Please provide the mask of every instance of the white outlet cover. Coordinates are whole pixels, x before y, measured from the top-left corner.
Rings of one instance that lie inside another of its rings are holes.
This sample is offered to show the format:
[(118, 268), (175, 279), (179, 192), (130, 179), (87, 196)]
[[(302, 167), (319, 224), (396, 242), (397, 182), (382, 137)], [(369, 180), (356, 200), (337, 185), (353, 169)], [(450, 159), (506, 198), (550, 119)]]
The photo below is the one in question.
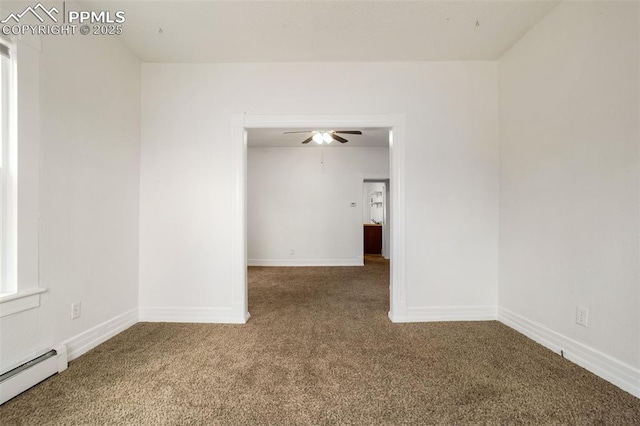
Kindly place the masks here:
[(587, 327), (588, 323), (588, 310), (587, 308), (578, 306), (576, 309), (576, 324), (581, 325), (579, 326)]
[(79, 318), (81, 314), (81, 303), (79, 302), (77, 303), (72, 303), (71, 308), (71, 320)]

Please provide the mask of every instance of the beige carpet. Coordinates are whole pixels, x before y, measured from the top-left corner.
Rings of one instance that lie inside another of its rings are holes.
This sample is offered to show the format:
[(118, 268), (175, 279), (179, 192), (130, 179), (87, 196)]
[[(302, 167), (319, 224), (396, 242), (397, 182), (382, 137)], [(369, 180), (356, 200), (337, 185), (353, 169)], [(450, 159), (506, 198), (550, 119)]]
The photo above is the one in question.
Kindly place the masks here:
[(172, 324), (140, 323), (71, 363), (69, 369), (0, 407), (1, 425), (169, 425), (358, 424), (613, 424), (640, 425), (640, 401), (497, 322), (393, 324), (388, 320), (388, 263), (372, 259), (364, 268), (250, 268), (250, 310), (252, 317), (247, 325)]

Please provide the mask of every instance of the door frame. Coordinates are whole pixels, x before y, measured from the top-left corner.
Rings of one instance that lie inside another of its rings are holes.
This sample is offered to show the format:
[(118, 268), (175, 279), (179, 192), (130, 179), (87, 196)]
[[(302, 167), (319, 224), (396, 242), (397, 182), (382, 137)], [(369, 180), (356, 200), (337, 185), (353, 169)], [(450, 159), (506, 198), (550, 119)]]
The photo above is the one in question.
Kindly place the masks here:
[(388, 315), (391, 321), (406, 315), (406, 230), (405, 185), (405, 134), (406, 118), (404, 114), (356, 114), (326, 115), (280, 115), (234, 114), (232, 120), (233, 169), (235, 172), (232, 208), (233, 214), (233, 240), (231, 245), (233, 274), (231, 289), (233, 315), (248, 320), (250, 316), (248, 309), (247, 250), (247, 129), (272, 128), (289, 128), (293, 129), (338, 127), (343, 128), (383, 128), (389, 130), (390, 181), (392, 225), (390, 247), (390, 309)]

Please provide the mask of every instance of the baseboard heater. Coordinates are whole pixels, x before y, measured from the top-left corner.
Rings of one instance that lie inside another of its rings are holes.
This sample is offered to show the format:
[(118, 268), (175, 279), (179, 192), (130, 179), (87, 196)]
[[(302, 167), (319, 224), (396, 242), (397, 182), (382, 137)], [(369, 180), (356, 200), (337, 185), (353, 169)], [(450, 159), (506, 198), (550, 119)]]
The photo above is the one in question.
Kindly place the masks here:
[(67, 367), (67, 355), (66, 346), (62, 345), (55, 347), (47, 352), (8, 371), (0, 375), (0, 405), (55, 374), (64, 371)]

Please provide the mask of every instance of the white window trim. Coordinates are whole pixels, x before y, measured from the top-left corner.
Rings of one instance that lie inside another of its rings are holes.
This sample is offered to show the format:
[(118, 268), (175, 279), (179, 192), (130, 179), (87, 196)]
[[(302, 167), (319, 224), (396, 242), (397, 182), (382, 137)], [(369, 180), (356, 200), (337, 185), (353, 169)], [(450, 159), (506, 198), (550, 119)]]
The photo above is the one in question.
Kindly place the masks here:
[[(18, 62), (17, 42), (3, 37), (0, 41), (11, 49), (10, 67), (11, 72), (9, 108), (10, 144), (13, 149), (11, 171), (12, 175), (11, 184), (8, 189), (12, 202), (12, 209), (8, 213), (8, 223), (3, 224), (5, 229), (14, 233), (9, 236), (9, 244), (3, 247), (11, 256), (6, 260), (9, 267), (9, 274), (2, 278), (8, 280), (9, 284), (0, 290), (0, 318), (35, 308), (40, 306), (40, 295), (48, 290), (39, 286), (39, 280), (37, 271), (29, 269), (38, 264), (30, 261), (27, 269), (29, 278), (24, 283), (25, 277), (21, 278), (21, 269), (19, 255), (19, 245), (21, 240), (18, 220), (19, 216), (25, 219), (20, 225), (31, 227), (38, 224), (34, 221), (36, 210), (20, 213), (19, 196), (18, 198), (19, 164), (26, 164), (35, 161), (37, 167), (37, 150), (35, 157), (32, 150), (26, 149), (30, 153), (25, 157), (20, 159), (23, 148), (21, 144), (25, 143), (29, 146), (37, 145), (38, 141), (28, 130), (33, 126), (32, 122), (39, 122), (37, 112), (29, 110), (27, 106), (36, 103), (38, 99), (32, 99), (37, 90), (24, 92), (31, 92), (26, 99), (17, 99), (26, 95), (20, 93), (19, 84), (28, 86), (34, 84), (29, 77), (25, 81), (19, 82), (20, 66), (29, 72), (38, 68), (38, 58), (32, 53), (40, 51), (36, 48), (31, 52), (24, 52), (30, 59), (26, 63)], [(38, 245), (30, 236), (28, 240), (22, 241), (30, 253)], [(29, 198), (37, 197), (37, 191), (32, 193), (32, 187), (27, 192)], [(24, 46), (31, 51), (31, 47), (19, 43), (21, 52)], [(29, 170), (29, 179), (34, 178)], [(22, 135), (19, 144), (18, 135)], [(39, 255), (35, 253), (36, 261)], [(7, 217), (3, 213), (3, 219)], [(23, 140), (24, 135), (28, 138)]]
[(37, 287), (11, 294), (0, 295), (0, 318), (40, 306), (40, 295), (48, 290), (44, 288)]
[(0, 89), (3, 94), (1, 99), (0, 112), (3, 124), (1, 129), (2, 133), (2, 164), (0, 184), (0, 206), (2, 210), (0, 216), (1, 220), (0, 225), (0, 277), (1, 291), (13, 294), (18, 292), (17, 277), (17, 195), (17, 118), (16, 114), (17, 102), (16, 96), (17, 80), (16, 54), (15, 44), (2, 40), (1, 43), (6, 46), (11, 53), (9, 59), (3, 58), (0, 64), (1, 70)]

